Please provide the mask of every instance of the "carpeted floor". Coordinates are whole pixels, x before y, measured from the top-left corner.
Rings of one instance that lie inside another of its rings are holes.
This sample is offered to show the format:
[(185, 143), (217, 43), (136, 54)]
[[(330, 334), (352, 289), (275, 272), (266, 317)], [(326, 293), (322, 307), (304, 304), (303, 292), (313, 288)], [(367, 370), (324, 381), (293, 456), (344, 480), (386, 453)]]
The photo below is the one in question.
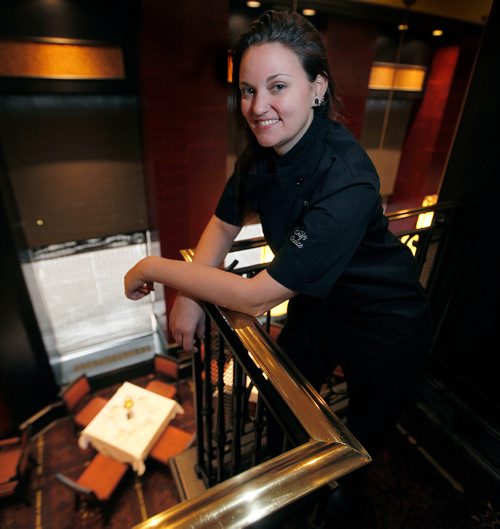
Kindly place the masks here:
[[(384, 453), (367, 467), (365, 477), (360, 487), (355, 509), (342, 518), (328, 513), (320, 527), (324, 529), (500, 529), (500, 484), (494, 480), (424, 415), (415, 405), (406, 412), (390, 439)], [(0, 503), (0, 529), (126, 529), (178, 503), (179, 499), (169, 468), (149, 461), (144, 475), (139, 478), (130, 472), (115, 495), (109, 524), (105, 525), (100, 511), (86, 504), (75, 510), (74, 494), (54, 478), (55, 472), (62, 472), (70, 476), (79, 476), (86, 462), (94, 455), (91, 449), (83, 451), (79, 448), (70, 420), (62, 420), (37, 440), (33, 447), (33, 454), (39, 463), (32, 471), (28, 493), (31, 504), (9, 500)], [(186, 413), (173, 419), (175, 424), (193, 432), (194, 424), (192, 397), (189, 385), (181, 385), (182, 404)], [(287, 521), (275, 522), (271, 529), (306, 529), (309, 515), (304, 511), (287, 516)], [(118, 385), (99, 392), (105, 396), (112, 396)]]
[[(107, 525), (100, 510), (93, 505), (82, 504), (76, 509), (74, 493), (53, 477), (56, 472), (60, 472), (71, 477), (79, 477), (86, 463), (95, 455), (92, 449), (83, 450), (79, 448), (72, 423), (69, 419), (63, 419), (33, 442), (32, 453), (38, 464), (33, 466), (26, 496), (30, 504), (22, 501), (4, 499), (0, 505), (0, 529), (101, 529), (105, 527), (112, 529), (127, 529), (178, 503), (179, 499), (176, 487), (169, 468), (151, 460), (146, 460), (146, 473), (139, 478), (130, 470), (115, 493), (110, 505), (112, 513)], [(185, 413), (178, 416), (170, 423), (190, 431), (194, 431), (192, 397), (188, 384), (181, 384), (180, 390), (181, 400)], [(120, 385), (115, 385), (98, 393), (109, 398)], [(144, 380), (134, 380), (139, 385), (143, 385)]]

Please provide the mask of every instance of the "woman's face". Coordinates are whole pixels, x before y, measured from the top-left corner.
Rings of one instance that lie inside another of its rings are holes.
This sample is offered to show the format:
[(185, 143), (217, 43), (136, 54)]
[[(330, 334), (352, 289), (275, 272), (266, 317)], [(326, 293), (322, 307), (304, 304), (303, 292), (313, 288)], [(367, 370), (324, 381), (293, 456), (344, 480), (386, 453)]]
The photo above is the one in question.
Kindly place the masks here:
[(241, 91), (241, 111), (260, 145), (274, 148), (277, 153), (282, 155), (289, 151), (301, 138), (312, 122), (314, 99), (323, 96), (327, 87), (326, 80), (319, 75), (314, 82), (310, 82), (296, 54), (287, 47), (279, 43), (265, 43), (250, 47), (243, 55), (240, 66), (239, 86)]

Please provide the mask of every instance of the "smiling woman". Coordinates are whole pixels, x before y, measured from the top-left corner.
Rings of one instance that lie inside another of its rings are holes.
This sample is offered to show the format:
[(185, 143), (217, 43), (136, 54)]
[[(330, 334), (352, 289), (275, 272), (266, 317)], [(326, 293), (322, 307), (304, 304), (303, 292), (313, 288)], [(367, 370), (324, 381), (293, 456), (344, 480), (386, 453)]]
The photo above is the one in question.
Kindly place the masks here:
[[(249, 140), (239, 157), (214, 214), (200, 238), (191, 264), (151, 256), (137, 263), (125, 276), (125, 292), (132, 300), (147, 296), (156, 281), (180, 291), (170, 315), (170, 327), (177, 342), (186, 350), (193, 349), (195, 332), (202, 337), (204, 317), (203, 300), (252, 315), (260, 314), (283, 301), (289, 299), (286, 323), (277, 342), (317, 390), (336, 366), (342, 366), (349, 392), (348, 428), (371, 453), (380, 449), (410, 396), (423, 367), (430, 339), (429, 305), (420, 283), (412, 254), (388, 229), (388, 222), (382, 210), (378, 175), (368, 156), (348, 130), (334, 119), (335, 87), (319, 32), (299, 14), (268, 10), (239, 37), (233, 51), (233, 99), (238, 120)], [(242, 226), (259, 215), (263, 232), (275, 256), (266, 269), (249, 280), (219, 268)], [(267, 437), (271, 452), (279, 452), (284, 445), (271, 418), (267, 418)]]

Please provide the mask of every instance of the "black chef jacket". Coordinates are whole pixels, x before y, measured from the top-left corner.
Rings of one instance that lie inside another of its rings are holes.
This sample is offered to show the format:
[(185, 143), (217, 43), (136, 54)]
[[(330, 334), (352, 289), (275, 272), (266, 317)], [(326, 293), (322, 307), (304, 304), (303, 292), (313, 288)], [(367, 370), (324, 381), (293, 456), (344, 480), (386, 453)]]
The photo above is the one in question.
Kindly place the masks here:
[(343, 125), (333, 122), (321, 114), (316, 114), (310, 128), (293, 148), (283, 156), (278, 156), (273, 149), (252, 145), (238, 160), (234, 173), (227, 183), (215, 213), (218, 218), (230, 224), (241, 226), (246, 209), (259, 213), (264, 235), (275, 255), (267, 270), (274, 279), (286, 287), (307, 296), (309, 303), (328, 315), (353, 338), (358, 338), (368, 329), (366, 343), (373, 343), (373, 332), (381, 335), (381, 326), (386, 328), (383, 346), (403, 338), (411, 339), (411, 332), (392, 332), (406, 320), (428, 319), (426, 298), (418, 279), (415, 262), (410, 250), (388, 230), (388, 222), (382, 211), (378, 176), (371, 161), (363, 149)]

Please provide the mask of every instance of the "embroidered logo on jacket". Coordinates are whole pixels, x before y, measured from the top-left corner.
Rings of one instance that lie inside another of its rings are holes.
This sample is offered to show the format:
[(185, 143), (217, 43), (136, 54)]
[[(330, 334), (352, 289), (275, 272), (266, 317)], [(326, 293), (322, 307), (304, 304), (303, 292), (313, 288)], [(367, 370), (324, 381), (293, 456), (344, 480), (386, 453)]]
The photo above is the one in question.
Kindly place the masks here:
[(303, 248), (303, 241), (307, 240), (308, 236), (304, 230), (297, 228), (296, 228), (290, 237), (290, 242), (299, 248)]

